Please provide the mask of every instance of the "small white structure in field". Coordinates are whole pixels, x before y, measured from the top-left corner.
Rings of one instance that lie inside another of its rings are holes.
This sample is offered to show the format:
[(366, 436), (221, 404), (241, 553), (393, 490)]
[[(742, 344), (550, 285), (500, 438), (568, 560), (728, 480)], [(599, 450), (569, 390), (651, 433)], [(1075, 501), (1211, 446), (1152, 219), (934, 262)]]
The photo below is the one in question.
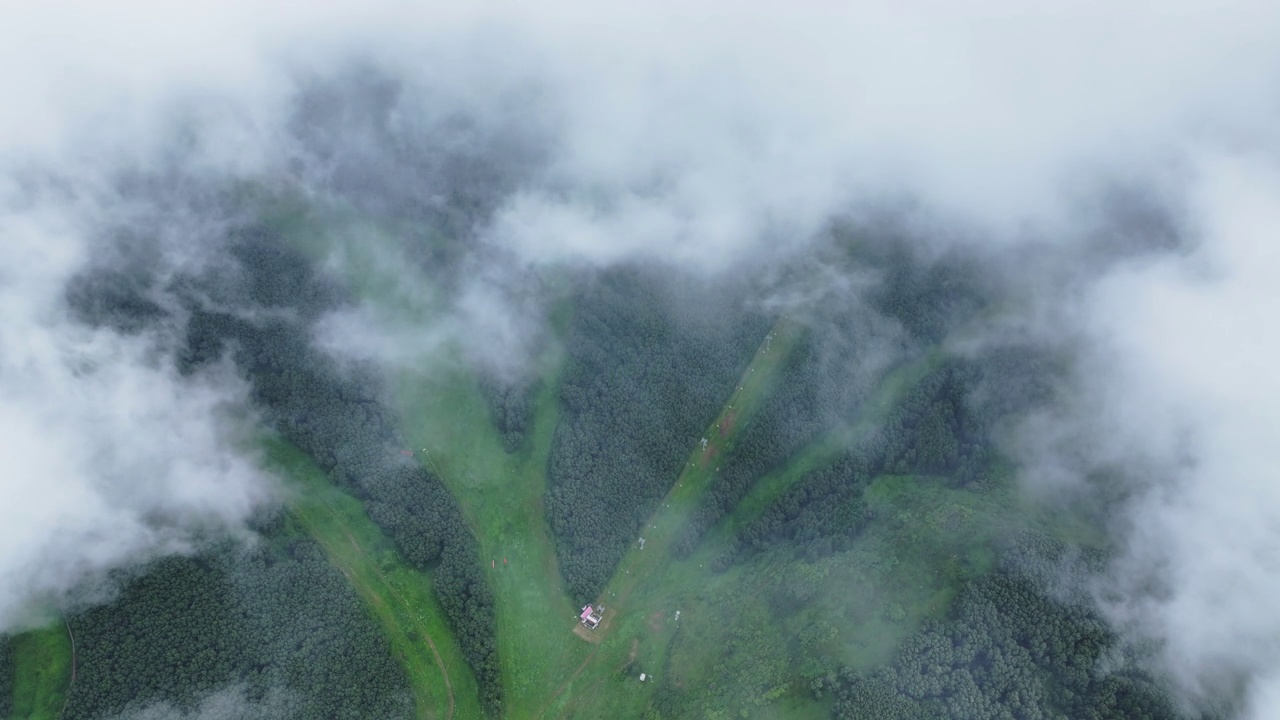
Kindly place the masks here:
[(639, 677), (640, 682), (645, 682), (647, 677), (646, 673), (641, 673)]
[(640, 539), (639, 537), (639, 547), (642, 551), (643, 550), (645, 543), (645, 538), (641, 537)]
[(704, 450), (706, 449), (708, 442), (707, 437), (706, 439), (705, 437), (701, 439), (701, 445)]

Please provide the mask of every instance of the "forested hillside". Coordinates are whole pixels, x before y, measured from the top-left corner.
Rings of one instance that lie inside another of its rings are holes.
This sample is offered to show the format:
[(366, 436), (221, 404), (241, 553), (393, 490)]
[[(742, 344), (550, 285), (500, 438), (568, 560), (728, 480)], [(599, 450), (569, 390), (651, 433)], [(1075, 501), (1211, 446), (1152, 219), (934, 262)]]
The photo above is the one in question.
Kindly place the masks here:
[[(610, 693), (575, 696), (564, 717), (767, 717), (779, 704), (853, 718), (1174, 718), (1169, 700), (1131, 657), (1110, 675), (1098, 669), (1119, 652), (1116, 638), (1084, 607), (1048, 599), (1036, 578), (1065, 554), (1052, 533), (1029, 541), (1006, 490), (1007, 466), (995, 436), (1022, 413), (1051, 400), (1065, 362), (1047, 351), (993, 340), (958, 353), (947, 350), (947, 337), (999, 294), (977, 282), (970, 264), (952, 257), (925, 263), (905, 253), (886, 251), (865, 261), (881, 278), (852, 306), (826, 301), (796, 308), (775, 335), (774, 317), (753, 308), (750, 282), (705, 283), (641, 264), (574, 276), (559, 388), (504, 382), (478, 368), (460, 378), (475, 383), (502, 445), (491, 443), (504, 462), (531, 462), (547, 479), (543, 505), (570, 600), (587, 603), (623, 572), (618, 563), (646, 529), (714, 419), (727, 454), (707, 454), (706, 492), (691, 495), (689, 519), (673, 527), (673, 553), (657, 556), (633, 601), (646, 620), (621, 620), (617, 637), (587, 636), (606, 655), (579, 667), (593, 685), (634, 681), (640, 670), (660, 678), (645, 695), (613, 706)], [(232, 232), (223, 262), (177, 277), (102, 269), (82, 277), (67, 296), (83, 320), (131, 332), (167, 326), (179, 336), (178, 371), (194, 375), (228, 359), (247, 381), (260, 416), (361, 504), (408, 565), (426, 572), (465, 660), (474, 669), (485, 713), (504, 717), (491, 572), (507, 557), (482, 562), (461, 505), (403, 436), (388, 408), (386, 379), (375, 365), (337, 360), (313, 347), (315, 320), (349, 302), (346, 289), (323, 277), (267, 223)], [(119, 601), (73, 617), (84, 669), (71, 694), (68, 717), (97, 718), (150, 706), (189, 710), (208, 693), (243, 686), (246, 700), (294, 717), (399, 717), (414, 711), (403, 671), (352, 591), (315, 546), (277, 521), (252, 552), (224, 547), (193, 558), (161, 560), (127, 585)], [(751, 389), (754, 410), (738, 428), (731, 398), (755, 351), (783, 353), (768, 380)], [(548, 447), (526, 453), (535, 402), (559, 403)], [(518, 597), (507, 608), (524, 626), (547, 621), (518, 615)], [(581, 642), (565, 626), (564, 643)]]
[(192, 558), (175, 557), (157, 561), (125, 586), (117, 601), (71, 617), (78, 655), (76, 680), (70, 691), (66, 719), (101, 720), (162, 703), (187, 712), (207, 694), (232, 686), (242, 686), (250, 703), (271, 696), (285, 719), (406, 718), (414, 716), (404, 673), (353, 589), (312, 541), (286, 531), (280, 519), (265, 529), (269, 537), (252, 549), (227, 544)]
[(9, 718), (12, 714), (14, 668), (12, 655), (11, 640), (8, 636), (0, 635), (0, 718)]
[[(893, 663), (872, 673), (843, 672), (836, 686), (835, 720), (884, 720), (1004, 718), (1035, 720), (1156, 720), (1180, 715), (1154, 679), (1121, 659), (1117, 636), (1085, 605), (1070, 604), (1047, 598), (1028, 574), (1061, 572), (1062, 547), (1047, 553), (1015, 552), (1022, 562), (1005, 564), (997, 571), (964, 585), (945, 621), (929, 621), (902, 645)], [(1050, 568), (1027, 567), (1023, 564), (1031, 557)], [(1031, 538), (1041, 544), (1055, 545), (1050, 540)]]
[[(475, 540), (455, 501), (437, 477), (410, 455), (384, 404), (379, 384), (367, 368), (338, 368), (335, 362), (312, 347), (308, 327), (289, 320), (253, 320), (197, 307), (192, 312), (188, 326), (188, 354), (183, 358), (189, 368), (218, 359), (229, 350), (252, 383), (254, 399), (266, 410), (273, 425), (290, 441), (308, 453), (321, 468), (365, 503), (370, 517), (382, 527), (411, 566), (433, 572), (435, 590), (479, 682), (486, 707), (495, 712), (500, 703), (501, 689), (495, 648), (492, 592), (480, 571)], [(267, 305), (280, 289), (279, 268), (308, 268), (305, 258), (294, 253), (288, 262), (277, 265), (276, 257), (290, 254), (278, 240), (249, 234), (237, 255), (242, 260), (235, 277), (219, 278), (223, 288), (239, 286), (240, 292)], [(323, 283), (310, 277), (300, 283), (307, 289)]]
[[(230, 256), (237, 262), (207, 275), (180, 279), (172, 290), (186, 306), (185, 345), (179, 360), (182, 372), (189, 373), (229, 355), (251, 383), (253, 398), (271, 423), (285, 438), (308, 453), (338, 483), (364, 502), (370, 517), (382, 527), (411, 566), (433, 572), (435, 589), (468, 660), (477, 674), (486, 706), (495, 712), (500, 703), (501, 689), (495, 654), (492, 593), (480, 570), (475, 541), (455, 501), (437, 477), (411, 457), (383, 404), (379, 382), (369, 367), (342, 367), (312, 346), (310, 322), (337, 303), (338, 291), (311, 270), (310, 262), (263, 228), (252, 228), (233, 237)], [(103, 322), (119, 322), (143, 302), (124, 297), (103, 299), (90, 291), (73, 297), (87, 316), (101, 317)], [(90, 278), (82, 288), (95, 286)]]
[[(851, 445), (788, 483), (757, 513), (735, 518), (733, 534), (719, 533), (708, 547), (692, 542), (687, 528), (679, 556), (689, 558), (673, 576), (692, 572), (706, 579), (667, 608), (684, 608), (689, 616), (672, 635), (665, 658), (644, 668), (664, 678), (653, 701), (663, 717), (771, 717), (765, 709), (795, 704), (802, 692), (815, 703), (829, 702), (836, 690), (835, 717), (1177, 718), (1166, 694), (1131, 656), (1120, 661), (1118, 639), (1085, 607), (1049, 600), (1043, 591), (1061, 572), (1067, 546), (1050, 536), (1019, 531), (1028, 520), (1009, 503), (1005, 462), (996, 451), (993, 434), (1013, 417), (1048, 400), (1060, 365), (1041, 352), (997, 343), (964, 357), (943, 354), (916, 360), (917, 371), (889, 374), (876, 394), (876, 412), (814, 421), (815, 436), (858, 417), (860, 432), (842, 434)], [(756, 457), (772, 459), (744, 475), (747, 487), (769, 468), (786, 465), (799, 448), (823, 448), (811, 438), (773, 450), (748, 428), (726, 466)], [(772, 400), (797, 395), (786, 384), (812, 360), (800, 345)], [(732, 513), (740, 496), (728, 495), (722, 477), (709, 498), (725, 502), (712, 519)], [(1092, 573), (1106, 561), (1103, 551), (1089, 550)], [(1123, 672), (1100, 672), (1103, 658), (1115, 658)]]
[(849, 419), (867, 391), (854, 370), (861, 359), (856, 352), (840, 352), (827, 333), (833, 330), (828, 327), (815, 327), (807, 331), (787, 360), (777, 385), (766, 400), (764, 406), (744, 429), (735, 450), (720, 461), (720, 470), (711, 489), (684, 531), (677, 552), (685, 556), (692, 551), (704, 532), (732, 510), (756, 481), (781, 465), (803, 446), (816, 440), (821, 433)]
[(858, 244), (857, 259), (876, 271), (879, 279), (867, 298), (871, 306), (900, 323), (910, 337), (927, 344), (940, 342), (946, 335), (961, 326), (983, 307), (992, 302), (998, 286), (982, 272), (979, 257), (959, 250), (954, 250), (934, 256), (905, 239), (876, 238), (876, 242)]
[[(836, 292), (820, 295), (820, 301), (791, 309), (806, 330), (765, 405), (744, 432), (736, 450), (723, 460), (716, 482), (686, 530), (677, 549), (682, 555), (691, 552), (704, 532), (732, 510), (757, 480), (775, 469), (824, 432), (855, 422), (871, 389), (894, 368), (917, 360), (943, 339), (948, 330), (972, 317), (977, 310), (991, 301), (992, 288), (982, 286), (971, 260), (957, 255), (927, 260), (918, 259), (901, 241), (858, 245), (855, 257), (842, 259), (847, 272), (865, 274), (873, 279), (864, 300)], [(899, 448), (863, 448), (863, 465), (876, 472), (885, 469), (885, 452), (895, 461), (902, 455), (900, 472), (953, 471), (960, 453), (974, 450), (958, 447), (956, 437), (970, 386), (952, 390), (950, 400), (935, 406), (932, 418), (909, 420), (902, 413), (919, 413), (919, 409), (900, 408), (878, 433), (883, 441), (913, 447), (917, 422), (929, 423), (920, 430), (930, 442), (919, 462)], [(978, 437), (981, 429), (970, 429), (969, 436)], [(969, 468), (961, 472), (971, 475), (976, 470)]]
[(581, 601), (592, 599), (608, 579), (626, 547), (640, 536), (641, 526), (672, 483), (706, 427), (733, 390), (743, 368), (768, 330), (768, 319), (733, 303), (740, 295), (717, 299), (711, 292), (693, 296), (710, 306), (684, 311), (669, 302), (670, 288), (653, 272), (627, 269), (603, 273), (580, 295), (566, 342), (568, 359), (561, 383), (562, 421), (556, 430), (548, 464), (547, 516), (556, 536), (560, 565), (571, 594)]
[[(758, 517), (738, 528), (729, 549), (717, 558), (716, 566), (723, 570), (737, 553), (751, 553), (782, 545), (809, 554), (825, 555), (847, 548), (851, 538), (873, 519), (862, 498), (866, 484), (880, 474), (942, 475), (954, 486), (964, 486), (986, 476), (991, 461), (983, 426), (974, 417), (966, 401), (975, 370), (972, 366), (955, 359), (946, 361), (914, 384), (869, 434), (828, 464), (811, 471), (781, 493)], [(699, 518), (704, 524), (727, 513), (755, 479), (785, 459), (790, 451), (770, 455), (767, 443), (758, 455), (754, 444), (745, 443), (729, 460), (729, 478), (741, 478), (738, 484), (719, 483), (710, 498), (719, 504), (700, 509)], [(683, 551), (688, 554), (694, 546), (693, 535), (686, 534)]]

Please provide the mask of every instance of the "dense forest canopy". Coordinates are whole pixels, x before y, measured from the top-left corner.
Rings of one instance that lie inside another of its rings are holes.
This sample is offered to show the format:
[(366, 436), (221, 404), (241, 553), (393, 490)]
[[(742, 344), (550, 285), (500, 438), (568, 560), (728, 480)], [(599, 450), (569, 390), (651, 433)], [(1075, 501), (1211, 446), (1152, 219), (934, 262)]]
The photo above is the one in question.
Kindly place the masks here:
[(111, 718), (161, 704), (189, 713), (207, 696), (230, 686), (243, 687), (245, 700), (256, 705), (271, 697), (279, 717), (312, 718), (410, 717), (412, 710), (404, 672), (392, 656), (389, 645), (363, 609), (355, 592), (313, 541), (289, 531), (281, 517), (264, 530), (268, 539), (251, 551), (224, 545), (195, 558), (164, 559), (127, 584), (113, 604), (92, 609), (71, 620), (77, 644), (77, 676), (69, 694), (65, 718)]
[(0, 717), (12, 717), (12, 710), (14, 689), (13, 685), (14, 669), (11, 641), (7, 636), (0, 639)]

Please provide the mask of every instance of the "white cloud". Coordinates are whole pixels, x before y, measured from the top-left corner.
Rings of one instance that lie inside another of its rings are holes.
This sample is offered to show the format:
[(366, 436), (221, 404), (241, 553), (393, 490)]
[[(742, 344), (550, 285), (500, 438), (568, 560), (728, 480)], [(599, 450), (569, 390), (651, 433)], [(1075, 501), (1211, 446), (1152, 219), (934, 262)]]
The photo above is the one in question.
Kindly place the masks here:
[(256, 701), (249, 698), (245, 688), (240, 686), (232, 686), (206, 695), (187, 713), (168, 703), (160, 703), (120, 715), (116, 720), (273, 720), (283, 717), (288, 717), (298, 704), (298, 700), (285, 690), (268, 691), (261, 699)]
[(0, 219), (0, 390), (0, 596), (0, 631), (14, 630), (36, 619), (49, 604), (64, 606), (84, 599), (82, 591), (109, 572), (163, 554), (189, 551), (202, 533), (235, 531), (255, 508), (271, 498), (271, 483), (237, 445), (247, 394), (241, 382), (225, 371), (188, 379), (178, 377), (171, 360), (172, 341), (157, 332), (134, 335), (86, 327), (69, 317), (65, 300), (66, 282), (96, 250), (64, 206), (51, 218), (37, 212)]
[(1280, 616), (1273, 603), (1280, 591), (1280, 473), (1274, 463), (1275, 429), (1280, 426), (1280, 379), (1271, 367), (1280, 348), (1280, 327), (1272, 317), (1278, 304), (1274, 275), (1280, 259), (1275, 227), (1280, 227), (1280, 168), (1248, 157), (1206, 157), (1194, 197), (1204, 236), (1193, 253), (1114, 273), (1095, 287), (1089, 320), (1107, 354), (1090, 386), (1106, 400), (1091, 420), (1107, 445), (1107, 454), (1159, 462), (1157, 474), (1126, 507), (1122, 554), (1101, 588), (1104, 606), (1121, 627), (1161, 640), (1165, 665), (1194, 696), (1218, 697), (1242, 673), (1257, 704), (1252, 717), (1276, 717), (1280, 712), (1274, 679), (1280, 672)]

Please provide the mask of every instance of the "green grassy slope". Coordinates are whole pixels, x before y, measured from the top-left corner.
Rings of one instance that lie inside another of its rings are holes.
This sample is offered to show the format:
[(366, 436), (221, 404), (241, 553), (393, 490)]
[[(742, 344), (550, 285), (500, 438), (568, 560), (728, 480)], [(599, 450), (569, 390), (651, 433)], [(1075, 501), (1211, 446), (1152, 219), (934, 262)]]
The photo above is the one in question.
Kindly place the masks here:
[(419, 718), (481, 718), (475, 679), (448, 628), (443, 612), (433, 594), (428, 576), (407, 567), (397, 556), (391, 543), (367, 516), (359, 502), (332, 486), (326, 476), (300, 451), (277, 440), (268, 444), (269, 465), (283, 473), (290, 481), (290, 511), (300, 527), (320, 544), (332, 563), (343, 572), (362, 597), (385, 634), (408, 674)]
[(60, 716), (72, 678), (73, 659), (72, 644), (67, 627), (60, 619), (43, 628), (18, 635), (11, 640), (13, 664), (13, 680), (12, 717), (27, 720), (52, 720)]
[(403, 432), (459, 500), (480, 542), (482, 563), (489, 565), (497, 609), (499, 655), (504, 677), (506, 717), (531, 718), (551, 690), (588, 655), (587, 647), (567, 634), (575, 610), (563, 586), (541, 501), (546, 484), (546, 461), (559, 411), (556, 375), (561, 364), (554, 354), (544, 359), (542, 383), (533, 403), (535, 410), (530, 437), (522, 451), (506, 454), (472, 375), (460, 368), (429, 368), (404, 374), (398, 383)]

